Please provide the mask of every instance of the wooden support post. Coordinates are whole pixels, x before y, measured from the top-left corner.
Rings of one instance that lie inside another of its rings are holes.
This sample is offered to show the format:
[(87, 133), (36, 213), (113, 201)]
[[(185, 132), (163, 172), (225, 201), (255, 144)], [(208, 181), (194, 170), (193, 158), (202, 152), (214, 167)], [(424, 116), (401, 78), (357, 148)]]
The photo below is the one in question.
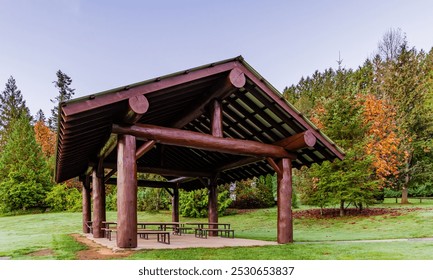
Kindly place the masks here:
[(89, 176), (85, 176), (85, 177), (82, 183), (83, 183), (82, 194), (82, 217), (83, 229), (83, 233), (90, 233), (90, 230), (87, 223), (89, 221), (91, 221), (91, 207), (90, 186), (90, 180)]
[(117, 181), (117, 246), (121, 248), (137, 248), (137, 176), (136, 153), (136, 144), (135, 137), (130, 135), (119, 135), (118, 142), (118, 161), (117, 168), (118, 172)]
[(96, 238), (103, 238), (105, 233), (101, 230), (102, 226), (102, 221), (104, 221), (105, 212), (105, 208), (103, 194), (105, 193), (103, 190), (103, 177), (99, 176), (97, 168), (94, 168), (92, 174), (92, 178), (93, 210), (93, 221), (92, 219), (93, 237)]
[(293, 243), (293, 220), (291, 203), (292, 193), (292, 165), (291, 160), (287, 158), (282, 158), (278, 165), (280, 172), (277, 177), (278, 183), (278, 191), (277, 195), (278, 213), (277, 236), (277, 242), (281, 244), (289, 243)]
[(172, 205), (172, 222), (179, 222), (179, 191), (178, 187), (175, 187), (174, 189), (173, 187)]
[(215, 99), (213, 103), (212, 109), (211, 122), (211, 127), (212, 135), (216, 137), (223, 137), (223, 123), (222, 119), (223, 115), (222, 110), (222, 105), (220, 101), (216, 99)]
[(102, 213), (102, 221), (106, 222), (106, 193), (104, 177), (104, 173), (100, 174), (99, 173), (101, 184), (101, 195), (102, 203), (101, 201)]
[[(208, 222), (211, 223), (218, 223), (218, 203), (217, 196), (218, 198), (217, 187), (217, 181), (215, 177), (214, 179), (210, 179), (209, 183), (208, 204)], [(210, 231), (209, 234), (211, 236), (216, 236), (217, 232)], [(209, 228), (217, 228), (217, 226), (215, 225), (210, 225)]]

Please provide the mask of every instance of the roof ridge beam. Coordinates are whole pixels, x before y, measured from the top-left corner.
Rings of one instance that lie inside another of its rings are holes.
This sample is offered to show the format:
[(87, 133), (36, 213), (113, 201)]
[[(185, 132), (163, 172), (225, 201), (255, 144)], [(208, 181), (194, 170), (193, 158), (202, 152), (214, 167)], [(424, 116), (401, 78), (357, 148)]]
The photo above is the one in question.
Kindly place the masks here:
[(140, 118), (146, 113), (149, 108), (149, 102), (147, 98), (143, 95), (138, 95), (128, 99), (128, 108), (125, 115), (123, 119), (124, 122), (129, 124), (133, 124), (139, 121)]
[(286, 138), (276, 142), (274, 144), (285, 148), (286, 150), (293, 151), (310, 147), (314, 147), (316, 143), (317, 139), (313, 133), (312, 131), (308, 130), (303, 132), (302, 132)]

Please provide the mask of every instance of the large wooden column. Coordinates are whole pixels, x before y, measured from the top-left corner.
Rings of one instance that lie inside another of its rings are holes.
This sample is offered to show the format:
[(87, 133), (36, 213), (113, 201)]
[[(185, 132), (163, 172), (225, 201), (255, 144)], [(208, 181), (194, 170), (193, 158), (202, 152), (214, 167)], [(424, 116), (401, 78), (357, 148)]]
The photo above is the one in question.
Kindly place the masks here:
[(178, 187), (174, 187), (176, 188), (173, 188), (172, 203), (172, 222), (179, 222), (179, 191)]
[(86, 176), (84, 180), (82, 182), (83, 186), (82, 191), (82, 217), (83, 229), (83, 233), (90, 233), (90, 229), (88, 227), (86, 222), (91, 221), (91, 207), (90, 186), (90, 180), (89, 176)]
[(104, 238), (104, 233), (102, 230), (102, 221), (104, 221), (105, 212), (104, 197), (103, 199), (104, 191), (103, 192), (104, 185), (103, 180), (103, 176), (100, 176), (99, 172), (97, 167), (95, 167), (92, 173), (92, 183), (93, 205), (93, 221), (92, 219), (93, 237), (96, 238)]
[[(208, 219), (209, 223), (218, 223), (218, 204), (217, 181), (217, 177), (210, 179), (209, 183), (208, 204)], [(211, 117), (211, 128), (212, 136), (223, 138), (223, 124), (222, 120), (223, 116), (222, 109), (222, 105), (219, 100), (215, 99), (212, 104)], [(217, 236), (217, 232), (209, 232), (209, 236)], [(218, 227), (210, 224), (209, 228), (216, 228)]]
[[(217, 195), (218, 197), (217, 188), (217, 182), (216, 177), (215, 179), (211, 179), (209, 182), (208, 203), (208, 222), (211, 223), (218, 223), (218, 205)], [(215, 232), (209, 232), (210, 237), (211, 236), (215, 236), (218, 234)], [(217, 228), (217, 226), (210, 225), (209, 228)]]
[(293, 242), (293, 222), (291, 202), (292, 192), (292, 165), (291, 160), (287, 158), (284, 158), (279, 161), (278, 166), (279, 172), (277, 172), (278, 176), (277, 178), (278, 182), (278, 191), (277, 195), (278, 213), (277, 238), (277, 242), (281, 244), (289, 243)]
[(118, 141), (117, 178), (117, 246), (121, 248), (133, 248), (137, 247), (137, 177), (136, 154), (136, 144), (135, 137), (130, 135), (119, 135)]

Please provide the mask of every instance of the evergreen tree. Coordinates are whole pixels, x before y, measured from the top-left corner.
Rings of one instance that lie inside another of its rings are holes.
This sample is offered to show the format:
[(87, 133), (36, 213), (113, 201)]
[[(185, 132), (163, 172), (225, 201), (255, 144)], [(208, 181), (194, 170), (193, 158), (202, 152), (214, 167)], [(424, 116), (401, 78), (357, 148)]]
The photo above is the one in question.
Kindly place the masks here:
[(37, 122), (41, 122), (45, 123), (46, 122), (46, 118), (44, 112), (40, 109), (39, 109), (34, 118), (34, 121)]
[(52, 187), (52, 183), (50, 179), (50, 173), (40, 147), (36, 142), (34, 132), (27, 117), (23, 116), (12, 122), (12, 129), (7, 142), (0, 156), (0, 211), (7, 212), (17, 210), (25, 210), (31, 208), (35, 208), (45, 207), (45, 201), (46, 195)]
[[(378, 182), (374, 176), (371, 157), (368, 156), (365, 150), (367, 127), (364, 123), (362, 93), (369, 84), (369, 78), (371, 74), (371, 64), (367, 64), (354, 72), (341, 67), (337, 70), (329, 69), (322, 73), (316, 71), (313, 76), (302, 80), (302, 85), (296, 88), (297, 96), (292, 100), (296, 107), (300, 101), (302, 105), (308, 104), (304, 111), (316, 125), (346, 151), (346, 158), (342, 161), (326, 162), (321, 165), (313, 165), (310, 170), (303, 170), (303, 175), (299, 176), (295, 172), (297, 186), (303, 202), (307, 204), (316, 205), (322, 208), (331, 205), (340, 205), (340, 213), (344, 216), (347, 205), (354, 205), (361, 209), (365, 205), (371, 205), (378, 190)], [(293, 92), (293, 86), (286, 93)]]
[(24, 116), (30, 119), (30, 114), (22, 95), (16, 84), (15, 80), (11, 75), (6, 84), (5, 90), (1, 93), (0, 98), (0, 147), (4, 147), (6, 136), (9, 134), (10, 130), (11, 123), (22, 116)]
[(68, 75), (64, 73), (60, 70), (56, 71), (57, 81), (54, 81), (55, 86), (59, 91), (59, 95), (50, 101), (55, 104), (54, 108), (51, 110), (52, 116), (49, 118), (48, 123), (49, 127), (54, 131), (57, 131), (58, 122), (59, 104), (60, 104), (71, 99), (76, 90), (71, 88), (72, 79)]
[(407, 47), (407, 41), (400, 46), (400, 51), (398, 57), (393, 61), (383, 62), (378, 68), (375, 78), (377, 81), (378, 92), (383, 96), (389, 100), (392, 105), (396, 108), (396, 122), (403, 140), (399, 148), (406, 154), (401, 174), (400, 181), (402, 192), (402, 203), (408, 203), (408, 194), (409, 188), (415, 184), (419, 184), (427, 181), (430, 176), (424, 176), (430, 174), (432, 145), (431, 140), (433, 136), (433, 126), (432, 122), (433, 116), (429, 107), (429, 90), (428, 73), (432, 70), (427, 67), (428, 61), (424, 52), (418, 52), (416, 49)]

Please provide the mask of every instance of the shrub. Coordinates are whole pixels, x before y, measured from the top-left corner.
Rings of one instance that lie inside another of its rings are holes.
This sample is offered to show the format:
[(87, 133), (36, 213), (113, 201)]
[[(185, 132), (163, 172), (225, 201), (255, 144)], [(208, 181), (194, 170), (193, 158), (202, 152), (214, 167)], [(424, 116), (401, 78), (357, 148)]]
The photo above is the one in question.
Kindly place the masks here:
[[(193, 218), (207, 217), (208, 213), (208, 189), (198, 189), (200, 190), (189, 191), (189, 192), (181, 190), (179, 193), (180, 194), (179, 201), (180, 206), (179, 207), (180, 214), (184, 217), (195, 217)], [(218, 215), (221, 216), (225, 214), (225, 210), (228, 208), (231, 203), (231, 199), (229, 197), (229, 191), (218, 191)]]
[(48, 205), (52, 210), (57, 211), (69, 211), (74, 212), (81, 211), (82, 203), (82, 196), (80, 192), (75, 188), (69, 188), (64, 184), (59, 184), (54, 186), (52, 190), (48, 193), (45, 200)]
[(246, 181), (236, 182), (236, 187), (234, 191), (235, 199), (232, 203), (231, 207), (236, 208), (242, 209), (265, 208), (270, 207), (275, 205), (275, 201), (272, 189), (272, 186), (267, 186), (263, 180), (244, 180)]
[(139, 188), (137, 196), (137, 211), (145, 211), (156, 212), (160, 210), (165, 210), (169, 207), (171, 199), (168, 193), (164, 189), (156, 188)]
[(106, 188), (106, 210), (109, 211), (117, 211), (117, 186), (113, 185), (107, 185)]

